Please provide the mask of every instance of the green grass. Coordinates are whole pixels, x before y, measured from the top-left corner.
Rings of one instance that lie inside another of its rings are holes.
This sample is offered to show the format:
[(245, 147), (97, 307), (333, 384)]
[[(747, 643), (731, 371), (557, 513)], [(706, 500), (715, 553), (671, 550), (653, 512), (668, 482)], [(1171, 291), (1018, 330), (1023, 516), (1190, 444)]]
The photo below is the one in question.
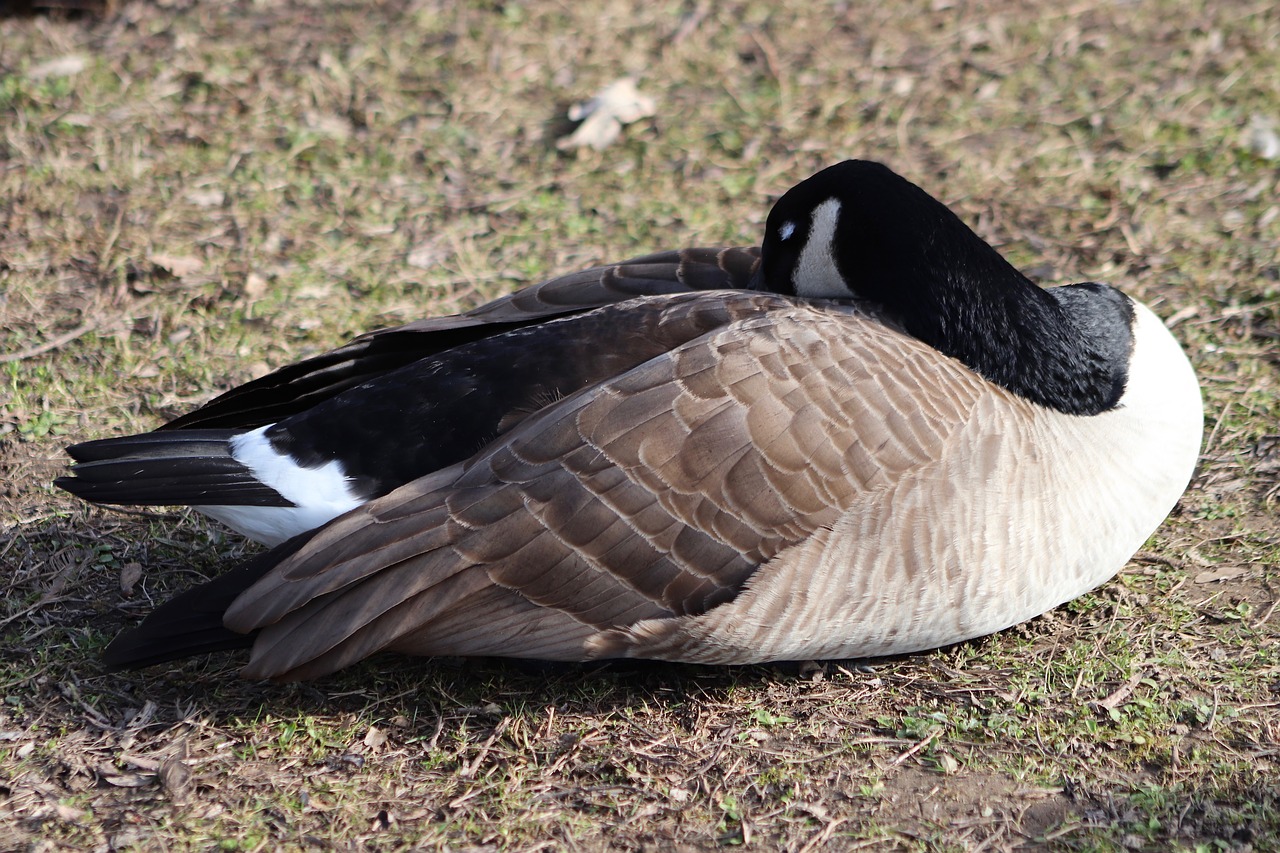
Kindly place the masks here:
[[(1276, 615), (1280, 406), (1280, 214), (1276, 165), (1247, 151), (1241, 136), (1254, 113), (1280, 119), (1280, 16), (1272, 3), (1144, 2), (1093, 7), (991, 0), (972, 3), (505, 3), (133, 0), (106, 17), (0, 17), (0, 358), (0, 579), (0, 848), (246, 850), (344, 845), (382, 850), (720, 847), (823, 849), (1271, 850), (1280, 847), (1280, 616)], [(553, 274), (678, 245), (755, 244), (770, 200), (818, 167), (848, 156), (880, 158), (942, 198), (1044, 284), (1105, 278), (1171, 317), (1200, 374), (1207, 404), (1205, 457), (1192, 488), (1137, 562), (1100, 590), (1027, 625), (961, 647), (858, 667), (703, 669), (676, 666), (539, 669), (489, 662), (374, 660), (311, 685), (240, 683), (232, 654), (123, 676), (103, 674), (97, 659), (108, 640), (168, 596), (246, 555), (250, 547), (189, 512), (122, 513), (88, 508), (51, 488), (67, 442), (148, 429), (235, 384), (376, 327), (459, 310)], [(660, 108), (604, 152), (560, 153), (554, 144), (565, 106), (630, 73)], [(80, 57), (77, 73), (48, 72), (63, 57)], [(120, 582), (135, 564), (144, 570), (127, 593)]]

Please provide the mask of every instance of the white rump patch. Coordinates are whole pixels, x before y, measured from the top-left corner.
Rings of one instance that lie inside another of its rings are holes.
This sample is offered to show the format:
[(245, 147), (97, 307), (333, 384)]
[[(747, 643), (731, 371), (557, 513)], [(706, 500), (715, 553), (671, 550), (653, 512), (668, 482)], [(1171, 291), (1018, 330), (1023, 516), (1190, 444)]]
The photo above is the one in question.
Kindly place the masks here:
[(278, 453), (264, 434), (271, 425), (231, 438), (230, 447), (232, 457), (250, 469), (257, 480), (273, 489), (296, 506), (290, 507), (234, 506), (196, 506), (197, 510), (221, 522), (254, 540), (269, 545), (276, 545), (297, 534), (316, 528), (362, 504), (350, 492), (341, 463), (335, 460), (314, 468), (307, 468), (297, 464), (288, 454)]
[(835, 258), (835, 241), (841, 206), (839, 199), (831, 198), (818, 205), (811, 213), (812, 222), (808, 238), (801, 252), (792, 276), (792, 285), (797, 295), (808, 298), (848, 298), (854, 295), (839, 272)]

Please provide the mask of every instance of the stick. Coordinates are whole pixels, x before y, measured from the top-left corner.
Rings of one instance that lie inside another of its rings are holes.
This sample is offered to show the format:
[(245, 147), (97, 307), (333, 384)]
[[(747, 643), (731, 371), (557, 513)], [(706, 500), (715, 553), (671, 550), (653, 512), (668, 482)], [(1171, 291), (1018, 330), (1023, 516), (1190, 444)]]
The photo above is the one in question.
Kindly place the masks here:
[(58, 348), (82, 336), (95, 328), (95, 323), (86, 323), (41, 344), (13, 353), (0, 354), (0, 363), (5, 363), (23, 360), (40, 355), (44, 353)]

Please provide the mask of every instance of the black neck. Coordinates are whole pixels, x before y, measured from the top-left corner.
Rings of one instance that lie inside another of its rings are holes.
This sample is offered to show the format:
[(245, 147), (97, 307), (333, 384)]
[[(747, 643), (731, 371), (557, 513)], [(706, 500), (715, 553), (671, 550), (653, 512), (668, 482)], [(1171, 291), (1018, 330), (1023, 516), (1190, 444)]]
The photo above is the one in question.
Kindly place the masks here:
[[(833, 197), (841, 202), (833, 254), (840, 277), (855, 295), (880, 304), (913, 336), (962, 362), (986, 378), (1031, 401), (1070, 414), (1092, 415), (1113, 407), (1123, 393), (1131, 348), (1132, 307), (1123, 295), (1103, 285), (1082, 285), (1045, 291), (1026, 278), (939, 201), (879, 164), (852, 160), (819, 173), (783, 196), (770, 216), (761, 265), (768, 279), (783, 288), (793, 270), (795, 248), (776, 238), (782, 222), (795, 221), (808, 228), (807, 212)], [(781, 269), (770, 272), (772, 253)]]
[(980, 375), (1035, 403), (1069, 414), (1092, 415), (1112, 408), (1123, 394), (1131, 348), (1132, 309), (1124, 295), (1104, 285), (1086, 284), (1044, 291), (1010, 269), (1003, 281), (993, 277), (999, 270), (970, 270), (930, 290), (934, 311), (917, 302), (897, 315), (909, 333), (942, 352), (960, 360)]
[[(930, 198), (933, 223), (913, 250), (903, 245), (898, 252), (881, 257), (908, 263), (905, 288), (900, 283), (904, 270), (881, 267), (872, 277), (862, 277), (869, 297), (882, 301), (912, 335), (960, 361), (984, 377), (1033, 402), (1068, 414), (1093, 415), (1113, 407), (1123, 393), (1131, 347), (1132, 308), (1125, 297), (1107, 286), (1092, 284), (1045, 291), (1026, 278), (948, 209)], [(838, 260), (842, 268), (850, 262)]]

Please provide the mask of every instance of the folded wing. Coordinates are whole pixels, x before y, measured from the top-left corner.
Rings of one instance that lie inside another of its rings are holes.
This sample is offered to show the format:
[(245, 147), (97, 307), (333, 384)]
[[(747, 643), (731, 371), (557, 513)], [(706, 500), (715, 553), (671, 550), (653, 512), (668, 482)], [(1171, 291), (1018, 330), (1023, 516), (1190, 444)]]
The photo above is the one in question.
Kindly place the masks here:
[(419, 479), (332, 522), (239, 595), (225, 616), (227, 628), (257, 635), (247, 677), (306, 678), (332, 671), (385, 648), (421, 655), (484, 655), (579, 660), (612, 646), (599, 640), (641, 620), (695, 616), (730, 600), (794, 546), (835, 523), (849, 505), (875, 505), (865, 497), (935, 463), (986, 390), (980, 379), (953, 361), (847, 306), (815, 307), (800, 303), (729, 324), (596, 387), (579, 392), (531, 416), (473, 459)]
[(164, 425), (161, 430), (200, 428), (234, 428), (245, 430), (269, 424), (310, 408), (339, 393), (424, 358), (458, 346), (558, 316), (566, 316), (642, 296), (691, 292), (700, 290), (749, 288), (758, 263), (758, 248), (699, 249), (695, 248), (654, 254), (618, 264), (588, 269), (531, 286), (462, 314), (420, 320), (401, 326), (368, 333), (337, 349), (288, 366), (225, 393), (205, 405)]

